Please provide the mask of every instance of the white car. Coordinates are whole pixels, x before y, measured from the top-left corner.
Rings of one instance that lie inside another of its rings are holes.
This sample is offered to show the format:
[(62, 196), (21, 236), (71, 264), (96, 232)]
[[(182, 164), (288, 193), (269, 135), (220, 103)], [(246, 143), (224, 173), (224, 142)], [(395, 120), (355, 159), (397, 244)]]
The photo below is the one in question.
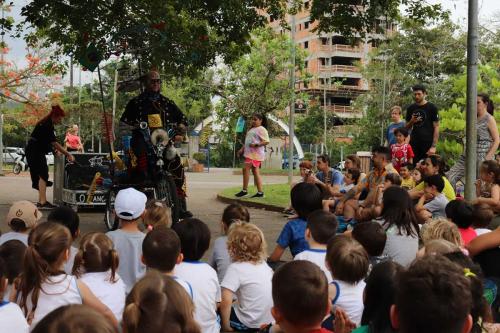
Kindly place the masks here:
[(47, 164), (50, 165), (54, 165), (54, 157), (53, 153), (49, 152), (51, 153), (46, 154)]
[(21, 153), (22, 155), (24, 152), (22, 148), (12, 147), (4, 147), (3, 158), (3, 163), (14, 163), (17, 158), (21, 157)]

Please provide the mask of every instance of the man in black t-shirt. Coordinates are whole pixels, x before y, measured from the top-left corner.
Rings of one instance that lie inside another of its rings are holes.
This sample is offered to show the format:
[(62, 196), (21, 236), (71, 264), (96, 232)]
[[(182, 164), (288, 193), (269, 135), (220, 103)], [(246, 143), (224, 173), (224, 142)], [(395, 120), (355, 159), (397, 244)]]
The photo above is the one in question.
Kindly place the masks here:
[(439, 121), (438, 110), (436, 106), (426, 100), (426, 88), (422, 85), (416, 85), (412, 88), (415, 102), (407, 108), (406, 120), (407, 122), (406, 126), (411, 132), (410, 144), (412, 147), (415, 154), (414, 164), (428, 156), (436, 154), (436, 147), (439, 137)]

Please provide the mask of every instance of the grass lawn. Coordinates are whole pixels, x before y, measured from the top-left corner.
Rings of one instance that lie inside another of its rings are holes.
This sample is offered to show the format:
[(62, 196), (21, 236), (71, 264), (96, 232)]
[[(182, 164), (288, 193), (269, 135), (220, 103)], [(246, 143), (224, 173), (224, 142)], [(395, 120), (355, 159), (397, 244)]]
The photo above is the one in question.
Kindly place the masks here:
[[(253, 186), (249, 186), (248, 193), (249, 191), (249, 196), (242, 198), (238, 198), (243, 201), (255, 202), (278, 206), (280, 207), (287, 208), (289, 204), (290, 198), (290, 188), (288, 184), (272, 184), (268, 185), (264, 185), (265, 198), (251, 198), (249, 197), (257, 192), (256, 188)], [(232, 199), (236, 199), (235, 194), (241, 190), (241, 186), (227, 188), (218, 194), (224, 197)]]
[[(261, 175), (277, 175), (288, 176), (289, 169), (273, 169), (261, 168), (260, 171)], [(233, 174), (237, 175), (241, 175), (242, 173), (242, 169), (233, 169)], [(296, 176), (300, 175), (300, 170), (295, 168), (293, 174)]]

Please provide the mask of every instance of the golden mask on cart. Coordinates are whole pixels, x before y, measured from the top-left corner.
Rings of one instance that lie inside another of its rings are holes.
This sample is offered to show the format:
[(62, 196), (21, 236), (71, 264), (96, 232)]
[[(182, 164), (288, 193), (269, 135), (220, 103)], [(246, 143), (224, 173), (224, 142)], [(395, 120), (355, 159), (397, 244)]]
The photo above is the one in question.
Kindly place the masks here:
[(148, 117), (148, 124), (149, 128), (159, 128), (163, 127), (162, 120), (160, 114), (149, 114)]

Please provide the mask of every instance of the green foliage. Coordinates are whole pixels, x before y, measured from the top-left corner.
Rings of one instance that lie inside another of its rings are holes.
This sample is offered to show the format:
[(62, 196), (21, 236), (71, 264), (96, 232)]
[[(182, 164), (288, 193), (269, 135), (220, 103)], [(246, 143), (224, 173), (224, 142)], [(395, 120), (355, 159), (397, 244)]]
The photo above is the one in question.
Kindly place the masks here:
[(297, 116), (296, 121), (296, 126), (295, 133), (302, 144), (314, 144), (322, 142), (322, 135), (324, 128), (324, 120), (323, 111), (320, 106), (316, 105), (310, 107), (308, 114), (301, 116)]
[(87, 1), (83, 0), (66, 1), (34, 0), (23, 6), (22, 13), (27, 25), (35, 29), (34, 33), (28, 36), (28, 41), (44, 38), (47, 45), (59, 44), (61, 53), (78, 58), (90, 43), (94, 43), (107, 59), (112, 54), (126, 53), (137, 55), (142, 59), (144, 65), (155, 65), (172, 74), (193, 74), (214, 64), (217, 55), (230, 63), (249, 50), (248, 42), (250, 31), (265, 24), (267, 19), (263, 14), (263, 9), (278, 19), (283, 18), (286, 10), (286, 3), (281, 0), (241, 0), (237, 1), (217, 0), (208, 1), (176, 0), (167, 1), (153, 0), (120, 0), (116, 1), (102, 0)]
[(199, 162), (202, 163), (206, 161), (206, 157), (205, 153), (201, 152), (197, 152), (193, 154), (193, 159), (194, 159)]

